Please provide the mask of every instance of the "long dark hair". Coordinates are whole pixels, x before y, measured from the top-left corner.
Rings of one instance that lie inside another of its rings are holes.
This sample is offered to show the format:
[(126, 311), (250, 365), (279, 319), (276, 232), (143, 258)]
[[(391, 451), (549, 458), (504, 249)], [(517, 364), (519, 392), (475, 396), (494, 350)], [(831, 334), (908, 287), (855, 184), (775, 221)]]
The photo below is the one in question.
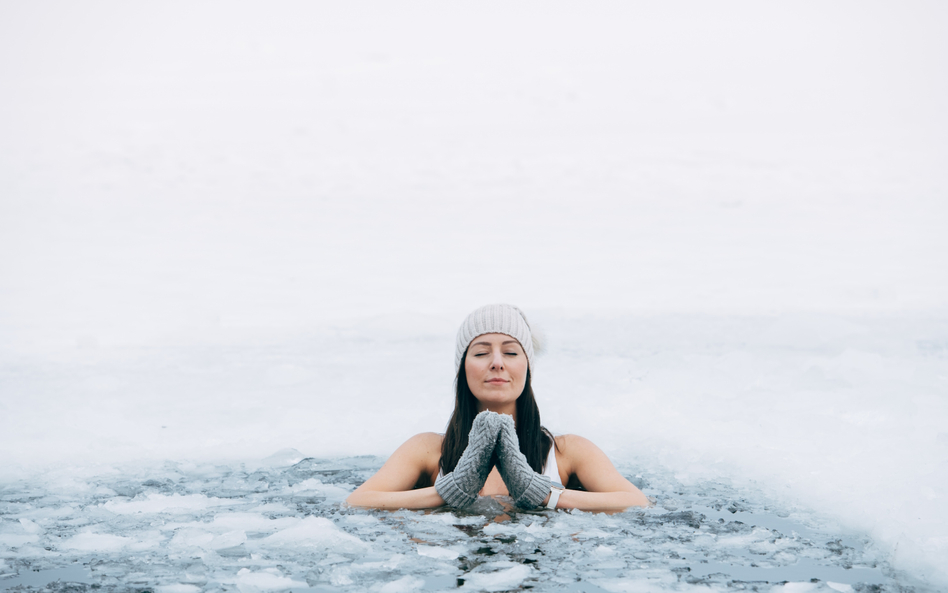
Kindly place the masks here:
[[(445, 474), (453, 471), (468, 443), (468, 437), (475, 417), (478, 413), (477, 401), (470, 389), (466, 378), (465, 361), (467, 350), (464, 352), (456, 379), (456, 394), (455, 407), (447, 427), (443, 441), (440, 463), (441, 471)], [(551, 447), (555, 445), (555, 441), (551, 433), (540, 424), (540, 414), (532, 389), (530, 372), (528, 368), (524, 389), (516, 402), (516, 430), (521, 450), (534, 471), (542, 473)]]

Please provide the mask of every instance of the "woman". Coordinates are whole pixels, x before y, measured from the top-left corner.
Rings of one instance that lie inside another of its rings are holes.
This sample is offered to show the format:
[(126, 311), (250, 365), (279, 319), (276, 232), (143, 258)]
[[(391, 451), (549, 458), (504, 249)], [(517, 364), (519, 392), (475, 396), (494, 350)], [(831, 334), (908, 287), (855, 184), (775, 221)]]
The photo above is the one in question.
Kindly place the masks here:
[(396, 450), (379, 471), (347, 497), (349, 505), (389, 509), (404, 508), (415, 509), (439, 507), (445, 504), (458, 508), (467, 508), (480, 496), (510, 496), (518, 508), (572, 508), (584, 510), (621, 510), (631, 506), (646, 506), (650, 503), (641, 491), (619, 474), (605, 454), (589, 440), (573, 435), (553, 436), (542, 426), (530, 382), (535, 346), (529, 324), (520, 309), (508, 305), (489, 305), (473, 311), (460, 327), (456, 347), (456, 406), (445, 434), (425, 433), (414, 436)]

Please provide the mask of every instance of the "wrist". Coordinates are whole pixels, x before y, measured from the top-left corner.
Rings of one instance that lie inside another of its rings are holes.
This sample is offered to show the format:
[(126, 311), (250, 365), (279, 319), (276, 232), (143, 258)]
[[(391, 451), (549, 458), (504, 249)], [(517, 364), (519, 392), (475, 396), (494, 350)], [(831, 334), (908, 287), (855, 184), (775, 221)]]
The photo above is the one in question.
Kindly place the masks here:
[(559, 484), (555, 483), (551, 485), (551, 492), (541, 505), (548, 509), (553, 509), (557, 508), (560, 496), (565, 492), (565, 488)]

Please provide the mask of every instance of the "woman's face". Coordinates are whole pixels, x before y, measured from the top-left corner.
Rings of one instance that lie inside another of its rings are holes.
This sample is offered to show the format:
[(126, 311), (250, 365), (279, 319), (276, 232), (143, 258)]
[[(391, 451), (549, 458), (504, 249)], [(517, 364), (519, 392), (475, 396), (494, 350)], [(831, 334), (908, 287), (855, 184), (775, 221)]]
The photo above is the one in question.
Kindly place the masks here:
[(516, 401), (524, 389), (528, 367), (528, 360), (519, 342), (510, 336), (497, 333), (491, 333), (476, 337), (469, 346), (464, 363), (467, 381), (471, 391), (479, 403), (479, 410), (489, 410), (513, 415), (516, 405)]

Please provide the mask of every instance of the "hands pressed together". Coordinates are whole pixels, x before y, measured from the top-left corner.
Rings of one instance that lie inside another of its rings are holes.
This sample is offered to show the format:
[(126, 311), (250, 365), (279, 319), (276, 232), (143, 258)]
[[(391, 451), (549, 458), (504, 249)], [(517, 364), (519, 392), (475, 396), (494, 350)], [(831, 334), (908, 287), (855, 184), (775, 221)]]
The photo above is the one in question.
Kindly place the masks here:
[(435, 483), (435, 488), (446, 504), (458, 508), (468, 507), (475, 502), (495, 463), (515, 505), (521, 508), (530, 509), (539, 506), (551, 492), (551, 481), (549, 477), (534, 471), (520, 449), (514, 421), (511, 416), (488, 411), (483, 411), (476, 416), (469, 434), (468, 444), (453, 471), (438, 478)]

